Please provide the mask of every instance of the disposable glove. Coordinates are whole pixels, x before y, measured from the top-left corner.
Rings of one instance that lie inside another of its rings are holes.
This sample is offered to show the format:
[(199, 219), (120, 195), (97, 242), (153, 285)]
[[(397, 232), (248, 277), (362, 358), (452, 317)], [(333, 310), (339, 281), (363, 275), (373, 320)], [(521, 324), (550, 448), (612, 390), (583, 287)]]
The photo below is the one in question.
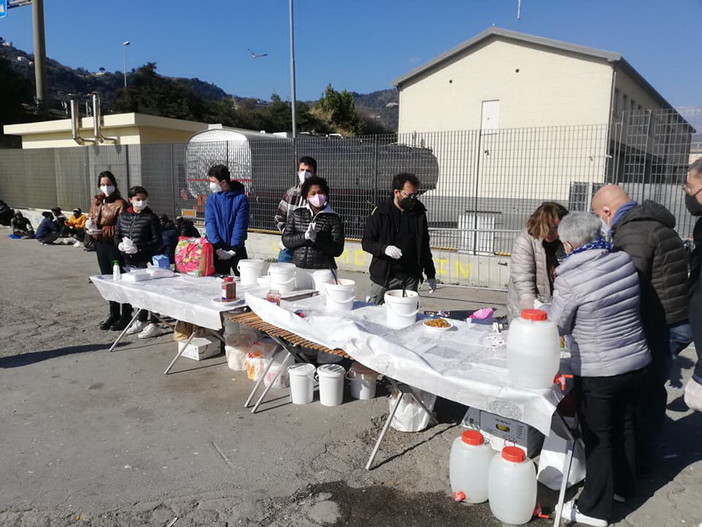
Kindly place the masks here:
[(127, 246), (125, 251), (123, 251), (127, 254), (135, 254), (138, 252), (138, 248), (134, 245), (130, 245), (132, 246)]
[(283, 244), (282, 239), (279, 243), (279, 250), (285, 250), (287, 249), (285, 245)]
[(218, 257), (218, 259), (223, 260), (229, 260), (233, 258), (236, 254), (236, 251), (230, 250), (227, 251), (221, 248), (216, 250), (216, 253)]
[(396, 246), (390, 245), (385, 249), (385, 254), (391, 258), (396, 259), (396, 260), (401, 258), (402, 256), (402, 250)]
[(430, 290), (430, 294), (431, 294), (435, 292), (437, 288), (437, 284), (436, 279), (432, 278), (431, 278), (427, 280)]
[(317, 237), (317, 233), (315, 230), (315, 226), (316, 226), (315, 222), (311, 222), (308, 227), (304, 235), (305, 239), (306, 239), (313, 242), (313, 244)]

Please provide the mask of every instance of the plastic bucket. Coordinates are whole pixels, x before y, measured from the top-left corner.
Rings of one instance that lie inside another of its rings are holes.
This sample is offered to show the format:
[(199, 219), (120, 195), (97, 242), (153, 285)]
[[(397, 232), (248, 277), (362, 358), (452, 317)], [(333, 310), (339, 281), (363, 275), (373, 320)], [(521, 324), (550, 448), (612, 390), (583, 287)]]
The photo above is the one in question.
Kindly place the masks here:
[(333, 275), (331, 269), (320, 269), (318, 270), (310, 271), (309, 273), (312, 278), (314, 282), (314, 288), (321, 293), (324, 294), (324, 286), (328, 281), (333, 280)]
[(291, 402), (294, 404), (307, 404), (313, 402), (314, 388), (314, 378), (315, 368), (312, 364), (304, 363), (299, 363), (288, 366), (288, 372), (291, 394)]
[(281, 293), (293, 292), (296, 288), (296, 277), (297, 269), (295, 265), (291, 263), (274, 263), (269, 266), (268, 273), (270, 280), (270, 288), (278, 291)]
[(386, 315), (387, 325), (392, 328), (397, 329), (406, 327), (416, 322), (416, 318), (419, 308), (419, 295), (416, 291), (406, 290), (403, 297), (403, 290), (390, 290), (385, 293), (384, 298), (386, 309)]
[(351, 396), (355, 399), (362, 400), (375, 399), (377, 383), (377, 373), (364, 367), (360, 367), (354, 363), (346, 376), (349, 381), (349, 387)]
[(346, 371), (341, 365), (333, 364), (325, 364), (317, 368), (317, 375), (319, 383), (319, 387), (320, 403), (325, 406), (337, 406), (341, 404), (343, 400), (343, 395), (344, 379)]
[(241, 259), (236, 266), (240, 274), (241, 286), (245, 287), (256, 286), (257, 284), (257, 278), (262, 275), (264, 262), (262, 259)]

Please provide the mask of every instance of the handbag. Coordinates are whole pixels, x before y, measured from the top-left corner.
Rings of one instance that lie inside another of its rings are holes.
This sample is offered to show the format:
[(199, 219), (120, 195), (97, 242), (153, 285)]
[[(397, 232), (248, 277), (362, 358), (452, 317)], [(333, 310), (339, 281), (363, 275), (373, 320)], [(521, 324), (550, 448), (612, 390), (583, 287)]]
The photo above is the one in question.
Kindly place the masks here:
[(180, 237), (175, 250), (175, 263), (177, 271), (192, 276), (201, 277), (213, 275), (215, 271), (214, 267), (213, 246), (205, 237), (198, 238)]

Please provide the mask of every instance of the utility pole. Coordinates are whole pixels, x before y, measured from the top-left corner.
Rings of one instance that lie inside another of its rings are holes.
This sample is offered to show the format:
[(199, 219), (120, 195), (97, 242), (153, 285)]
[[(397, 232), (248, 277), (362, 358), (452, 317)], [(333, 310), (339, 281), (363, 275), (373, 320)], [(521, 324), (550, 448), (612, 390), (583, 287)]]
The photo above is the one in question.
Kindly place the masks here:
[(296, 91), (295, 68), (294, 36), (294, 23), (293, 0), (289, 0), (289, 21), (290, 27), (289, 31), (290, 37), (290, 64), (291, 86), (292, 133), (293, 141), (296, 137)]
[(8, 9), (20, 7), (32, 4), (32, 21), (34, 53), (35, 85), (35, 98), (38, 108), (42, 109), (46, 103), (48, 90), (47, 87), (45, 35), (44, 24), (44, 4), (43, 0), (8, 0), (7, 5)]

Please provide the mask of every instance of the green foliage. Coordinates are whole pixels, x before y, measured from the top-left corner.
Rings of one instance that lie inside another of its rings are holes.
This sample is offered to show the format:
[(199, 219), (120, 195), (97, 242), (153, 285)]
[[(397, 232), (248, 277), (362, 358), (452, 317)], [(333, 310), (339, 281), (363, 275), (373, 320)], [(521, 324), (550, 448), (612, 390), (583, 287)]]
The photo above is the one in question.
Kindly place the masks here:
[(26, 120), (28, 112), (26, 112), (23, 105), (32, 103), (31, 86), (28, 81), (13, 70), (8, 60), (1, 56), (0, 57), (0, 125), (16, 123)]
[(326, 89), (323, 96), (316, 104), (314, 108), (317, 117), (328, 122), (332, 129), (337, 133), (344, 135), (355, 135), (364, 133), (365, 125), (363, 119), (359, 116), (357, 112), (353, 95), (347, 91), (337, 92), (330, 83)]

